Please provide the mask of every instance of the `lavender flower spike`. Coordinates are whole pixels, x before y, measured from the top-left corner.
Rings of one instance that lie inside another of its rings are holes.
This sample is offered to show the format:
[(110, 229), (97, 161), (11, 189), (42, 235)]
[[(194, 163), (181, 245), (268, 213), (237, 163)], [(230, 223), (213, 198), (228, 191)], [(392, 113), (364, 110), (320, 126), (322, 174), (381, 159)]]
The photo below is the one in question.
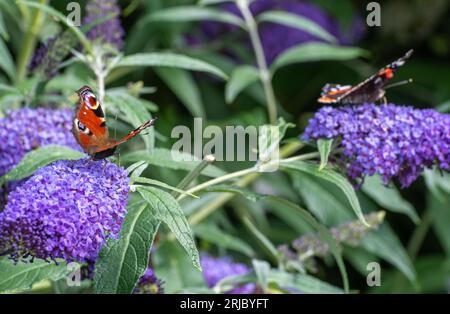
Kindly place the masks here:
[(92, 41), (98, 40), (104, 43), (114, 46), (116, 49), (121, 50), (123, 46), (124, 30), (119, 18), (121, 11), (116, 0), (90, 0), (86, 6), (85, 11), (86, 16), (83, 21), (83, 25), (88, 25), (97, 21), (104, 19), (109, 16), (114, 16), (93, 27), (87, 34), (88, 39)]
[(10, 193), (8, 201), (4, 211), (0, 213), (0, 254), (9, 253), (13, 259), (17, 260), (28, 255), (46, 260), (60, 258), (70, 261), (95, 261), (100, 249), (108, 238), (118, 236), (126, 211), (129, 179), (125, 170), (105, 160), (96, 162), (86, 159), (74, 161), (59, 161), (40, 169), (31, 177)]
[[(203, 271), (204, 278), (207, 284), (210, 288), (214, 287), (219, 281), (227, 277), (232, 276), (239, 275), (243, 275), (250, 272), (250, 268), (243, 264), (233, 262), (230, 257), (215, 258), (205, 254), (202, 254), (201, 259), (201, 264)], [(255, 292), (256, 285), (252, 283), (244, 285), (240, 287), (235, 288), (226, 292), (230, 294), (249, 294)]]
[[(286, 261), (297, 261), (306, 267), (312, 272), (316, 272), (317, 270), (314, 257), (325, 257), (329, 252), (329, 245), (323, 241), (315, 234), (306, 234), (292, 241), (291, 245), (284, 244), (279, 246), (278, 249)], [(341, 226), (333, 228), (330, 231), (334, 239), (339, 243), (347, 244), (353, 246), (357, 246), (362, 239), (371, 231), (378, 229), (384, 220), (385, 216), (385, 212), (383, 211), (366, 214), (365, 218), (371, 227), (368, 227), (359, 220), (352, 221)]]
[(450, 115), (440, 113), (431, 109), (422, 110), (390, 104), (380, 106), (369, 103), (357, 106), (337, 107), (339, 108), (322, 107), (310, 121), (303, 136), (303, 140), (315, 140), (323, 138), (336, 138), (339, 142), (343, 152), (339, 159), (346, 165), (349, 178), (354, 181), (363, 181), (365, 176), (371, 176), (377, 173), (381, 175), (384, 185), (397, 177), (403, 189), (414, 182), (424, 169), (430, 168), (434, 165), (445, 171), (450, 171)]

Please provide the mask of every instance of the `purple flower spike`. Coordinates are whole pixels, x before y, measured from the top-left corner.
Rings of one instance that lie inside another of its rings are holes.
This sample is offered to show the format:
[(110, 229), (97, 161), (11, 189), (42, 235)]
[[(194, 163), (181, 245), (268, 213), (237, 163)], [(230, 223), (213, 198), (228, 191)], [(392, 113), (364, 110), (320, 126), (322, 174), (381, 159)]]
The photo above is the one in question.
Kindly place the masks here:
[(158, 279), (154, 273), (153, 268), (149, 267), (142, 277), (139, 280), (133, 292), (135, 294), (163, 294), (164, 292), (163, 284), (162, 280)]
[(303, 137), (304, 140), (316, 140), (322, 138), (338, 138), (343, 150), (342, 157), (347, 166), (347, 171), (349, 178), (355, 181), (364, 179), (366, 175), (371, 176), (376, 173), (380, 174), (384, 184), (388, 184), (393, 178), (398, 178), (403, 189), (407, 187), (413, 183), (425, 168), (430, 168), (434, 165), (445, 171), (450, 171), (450, 115), (440, 113), (431, 109), (422, 110), (390, 104), (378, 106), (374, 104), (362, 104), (364, 105), (332, 108), (333, 107), (322, 107), (309, 122)]
[[(233, 262), (230, 257), (215, 258), (205, 254), (201, 255), (201, 264), (203, 271), (203, 275), (208, 287), (212, 288), (221, 280), (227, 277), (232, 276), (239, 275), (243, 275), (250, 272), (250, 268), (244, 264), (238, 263)], [(231, 294), (247, 294), (254, 293), (256, 285), (252, 283), (244, 285), (240, 287), (235, 288), (226, 292), (226, 293)]]
[(24, 109), (8, 111), (5, 117), (0, 119), (0, 176), (4, 175), (12, 169), (23, 157), (28, 152), (36, 148), (52, 144), (66, 146), (80, 151), (80, 148), (71, 132), (72, 125), (73, 111), (68, 109), (34, 109), (24, 108)]
[(87, 36), (91, 41), (100, 40), (104, 43), (110, 44), (120, 50), (121, 50), (123, 46), (124, 30), (121, 23), (120, 18), (121, 11), (116, 0), (90, 0), (86, 6), (85, 11), (86, 16), (83, 21), (83, 25), (87, 25), (95, 22), (95, 21), (103, 19), (109, 15), (114, 15), (114, 17), (110, 18), (103, 22), (93, 27), (87, 34)]
[(16, 260), (28, 255), (46, 260), (60, 258), (70, 261), (95, 261), (101, 247), (109, 237), (116, 238), (119, 233), (126, 211), (129, 186), (129, 180), (125, 170), (112, 163), (105, 160), (95, 162), (88, 159), (73, 161), (59, 161), (40, 169), (31, 177), (10, 193), (8, 201), (4, 211), (0, 213), (0, 253), (10, 253), (12, 258)]

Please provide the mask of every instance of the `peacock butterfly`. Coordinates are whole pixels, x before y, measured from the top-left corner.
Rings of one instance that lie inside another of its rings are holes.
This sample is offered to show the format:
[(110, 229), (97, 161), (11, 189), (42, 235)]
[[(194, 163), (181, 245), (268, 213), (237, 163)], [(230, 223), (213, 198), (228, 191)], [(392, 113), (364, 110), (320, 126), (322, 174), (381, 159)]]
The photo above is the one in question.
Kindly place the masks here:
[(127, 141), (145, 129), (155, 124), (156, 118), (152, 119), (144, 123), (136, 129), (131, 132), (126, 136), (119, 140), (113, 140), (109, 137), (109, 133), (106, 124), (104, 111), (99, 101), (89, 86), (84, 86), (77, 91), (79, 99), (73, 123), (72, 131), (77, 141), (86, 153), (90, 155), (94, 160), (98, 160), (106, 158), (114, 154), (117, 146)]

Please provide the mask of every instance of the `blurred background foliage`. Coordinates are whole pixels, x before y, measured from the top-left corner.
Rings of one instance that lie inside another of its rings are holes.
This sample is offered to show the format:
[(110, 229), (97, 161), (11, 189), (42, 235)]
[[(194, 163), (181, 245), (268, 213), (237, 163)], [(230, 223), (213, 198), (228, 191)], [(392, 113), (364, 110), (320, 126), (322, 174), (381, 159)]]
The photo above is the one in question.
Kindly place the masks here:
[[(369, 52), (366, 58), (340, 61), (324, 61), (293, 64), (277, 71), (272, 81), (282, 116), (297, 125), (288, 131), (288, 138), (300, 135), (309, 118), (319, 107), (316, 101), (322, 87), (326, 82), (353, 84), (366, 78), (410, 49), (415, 48), (415, 54), (395, 77), (397, 81), (413, 77), (414, 83), (389, 90), (388, 100), (396, 104), (412, 105), (417, 108), (434, 108), (444, 113), (450, 112), (450, 2), (446, 0), (409, 0), (381, 1), (382, 27), (365, 27), (367, 1), (337, 0), (310, 0), (338, 22), (340, 30), (354, 31), (354, 18), (361, 18), (362, 28), (351, 44)], [(387, 210), (385, 221), (373, 237), (364, 238), (358, 246), (344, 245), (344, 253), (351, 289), (368, 293), (391, 292), (450, 292), (450, 175), (428, 171), (408, 189), (400, 191), (393, 185), (385, 189), (376, 179), (368, 180), (358, 195), (364, 212)], [(261, 86), (254, 84), (228, 104), (225, 95), (225, 82), (211, 75), (164, 68), (143, 68), (133, 71), (112, 73), (107, 82), (108, 88), (143, 85), (151, 88), (141, 95), (149, 107), (157, 103), (158, 120), (156, 139), (158, 147), (170, 148), (174, 141), (170, 136), (173, 127), (179, 125), (193, 126), (193, 117), (204, 117), (205, 125), (261, 125), (268, 122)], [(125, 34), (124, 55), (160, 51), (171, 51), (195, 57), (213, 64), (230, 76), (240, 64), (255, 64), (247, 34), (237, 29), (224, 28), (215, 39), (205, 40), (205, 22), (160, 22), (154, 15), (169, 8), (197, 5), (195, 0), (120, 1)], [(293, 210), (266, 201), (254, 202), (244, 197), (236, 197), (199, 224), (192, 225), (200, 250), (219, 256), (233, 256), (235, 260), (249, 264), (252, 258), (270, 260), (270, 254), (261, 249), (258, 238), (239, 217), (244, 212), (253, 220), (262, 234), (276, 246), (288, 243), (311, 230)], [(78, 64), (67, 64), (61, 74), (51, 79), (38, 99), (26, 99), (33, 93), (31, 80), (16, 81), (13, 66), (24, 47), (23, 21), (17, 18), (19, 12), (2, 0), (0, 4), (0, 107), (2, 111), (26, 103), (33, 106), (73, 106), (73, 91), (91, 81), (89, 69)], [(250, 188), (256, 192), (281, 196), (309, 210), (323, 223), (331, 228), (355, 219), (345, 200), (337, 188), (310, 175), (263, 174)], [(181, 248), (161, 238), (152, 258), (158, 277), (164, 279), (166, 292), (187, 291), (202, 280)], [(334, 285), (342, 285), (338, 267), (329, 256), (317, 261), (315, 277)], [(151, 166), (147, 171), (151, 176), (174, 186), (178, 184), (184, 172)], [(367, 265), (368, 261), (380, 261), (382, 268), (382, 286), (369, 288), (366, 284)], [(59, 32), (64, 26), (48, 18), (37, 35), (38, 42), (44, 42)], [(211, 193), (198, 200), (185, 200), (183, 209), (187, 215), (214, 199), (215, 194)], [(229, 171), (243, 169), (244, 163), (218, 162), (218, 166)], [(115, 117), (112, 109), (110, 120), (119, 135), (128, 128)], [(61, 12), (66, 12), (66, 1), (52, 0), (51, 6)], [(79, 1), (83, 9), (86, 1)], [(17, 98), (16, 89), (23, 98)]]

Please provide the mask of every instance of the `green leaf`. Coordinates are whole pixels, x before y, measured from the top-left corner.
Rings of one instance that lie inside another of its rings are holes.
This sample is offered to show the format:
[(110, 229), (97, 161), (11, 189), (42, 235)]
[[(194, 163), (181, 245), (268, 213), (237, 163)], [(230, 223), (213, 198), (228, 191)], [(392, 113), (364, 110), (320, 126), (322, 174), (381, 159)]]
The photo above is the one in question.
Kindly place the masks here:
[(53, 145), (48, 145), (36, 149), (26, 154), (15, 168), (0, 178), (0, 186), (9, 181), (23, 179), (33, 174), (38, 169), (58, 160), (76, 160), (85, 157), (85, 154), (63, 146)]
[(343, 290), (337, 287), (331, 285), (314, 277), (308, 275), (302, 274), (293, 274), (277, 270), (272, 269), (270, 273), (269, 280), (277, 283), (281, 287), (292, 287), (298, 289), (300, 293), (325, 293), (332, 294), (343, 293)]
[(320, 61), (338, 61), (351, 60), (360, 57), (367, 56), (367, 52), (359, 48), (335, 46), (324, 43), (306, 43), (290, 48), (278, 57), (273, 63), (271, 67), (272, 72), (274, 72), (282, 67), (296, 63)]
[(450, 220), (450, 212), (449, 208), (450, 200), (450, 195), (444, 195), (443, 198), (437, 197), (434, 193), (428, 192), (427, 195), (427, 210), (431, 211), (432, 215), (432, 224), (434, 232), (440, 243), (442, 247), (448, 256), (448, 260), (450, 260), (450, 229), (448, 223)]
[(253, 237), (261, 248), (264, 250), (267, 255), (272, 261), (273, 262), (277, 264), (279, 263), (279, 255), (277, 250), (273, 243), (268, 239), (266, 235), (260, 231), (250, 219), (247, 215), (243, 214), (243, 218), (241, 218), (243, 223), (249, 232)]
[(200, 117), (205, 118), (205, 112), (204, 107), (201, 96), (200, 91), (196, 83), (191, 74), (184, 70), (173, 68), (159, 68), (155, 70), (156, 72), (166, 84), (180, 100), (190, 112), (194, 117)]
[(94, 291), (101, 294), (124, 293), (131, 293), (139, 279), (147, 269), (149, 252), (160, 224), (160, 222), (154, 214), (154, 210), (144, 202), (139, 202), (128, 206), (128, 211), (124, 221), (119, 240), (110, 239), (102, 248), (95, 266), (94, 281)]
[(7, 33), (6, 27), (3, 16), (2, 12), (0, 12), (0, 36), (4, 38), (6, 40), (10, 39), (9, 38), (8, 31)]
[(303, 220), (305, 221), (318, 231), (321, 238), (329, 245), (331, 253), (332, 253), (335, 259), (341, 274), (345, 291), (348, 293), (349, 289), (348, 277), (344, 262), (342, 256), (342, 249), (333, 237), (328, 229), (323, 225), (318, 222), (309, 212), (297, 205), (287, 200), (278, 197), (272, 196), (267, 196), (266, 199), (275, 203), (277, 203), (295, 210), (298, 214), (302, 216)]
[(168, 9), (160, 10), (146, 17), (139, 23), (141, 27), (150, 22), (173, 22), (171, 23), (180, 22), (207, 21), (212, 21), (230, 24), (243, 28), (245, 28), (245, 24), (240, 18), (233, 14), (220, 10), (209, 8), (194, 6), (176, 6)]
[(289, 27), (297, 28), (298, 29), (329, 42), (333, 43), (337, 43), (337, 38), (332, 35), (318, 24), (312, 20), (302, 16), (295, 14), (283, 11), (268, 11), (261, 14), (257, 17), (258, 22), (267, 22), (280, 24)]
[(245, 65), (239, 67), (234, 70), (229, 80), (226, 85), (225, 97), (228, 104), (232, 103), (236, 98), (239, 94), (252, 84), (258, 81), (260, 77), (258, 70), (252, 66)]
[(123, 58), (117, 63), (115, 67), (140, 67), (144, 66), (155, 67), (168, 67), (209, 73), (227, 80), (227, 75), (223, 71), (216, 67), (203, 61), (186, 56), (168, 52), (166, 53), (141, 53), (127, 56)]
[(142, 174), (148, 167), (148, 163), (147, 163), (144, 161), (141, 161), (137, 162), (128, 167), (126, 170), (130, 179), (129, 186), (133, 185), (137, 178), (139, 178)]
[(221, 185), (216, 185), (209, 187), (204, 190), (206, 192), (226, 192), (230, 193), (239, 194), (244, 197), (250, 201), (255, 202), (263, 198), (264, 198), (264, 196), (253, 192), (250, 190), (241, 187), (229, 185), (225, 185), (223, 184)]
[[(275, 284), (278, 286), (278, 290), (282, 290), (292, 288), (296, 289), (300, 293), (309, 293), (322, 294), (326, 293), (331, 294), (343, 293), (342, 289), (336, 287), (309, 275), (303, 274), (295, 274), (276, 269), (270, 269), (267, 279), (269, 287)], [(233, 288), (238, 284), (249, 283), (254, 283), (257, 279), (256, 274), (254, 272), (244, 275), (227, 277), (218, 282), (214, 288), (214, 291), (225, 292)]]
[(25, 1), (17, 1), (17, 3), (36, 8), (56, 18), (66, 26), (76, 35), (78, 39), (88, 51), (92, 51), (92, 46), (90, 42), (83, 33), (82, 33), (78, 27), (68, 24), (68, 20), (65, 15), (56, 10), (50, 6), (45, 4), (33, 2)]
[(186, 195), (190, 196), (194, 198), (199, 198), (199, 197), (193, 194), (187, 192), (183, 190), (172, 186), (160, 181), (148, 178), (142, 177), (136, 177), (138, 178), (134, 178), (134, 182), (147, 184), (156, 186), (167, 189), (173, 191), (174, 191), (182, 195)]
[[(133, 126), (133, 128), (137, 128), (144, 123), (152, 118), (152, 116), (147, 109), (142, 103), (140, 99), (133, 96), (127, 93), (113, 91), (106, 95), (105, 102), (106, 106), (112, 113), (117, 115), (117, 117)], [(139, 133), (139, 135), (143, 140), (148, 151), (154, 147), (155, 137), (155, 133), (153, 128), (149, 128), (148, 131)]]
[(164, 281), (164, 291), (166, 294), (175, 293), (180, 293), (186, 287), (206, 288), (206, 284), (202, 273), (192, 266), (192, 263), (188, 255), (186, 254), (184, 249), (174, 241), (160, 241), (158, 244), (158, 248), (152, 254), (152, 265), (157, 277)]
[(236, 0), (199, 0), (198, 5), (203, 6), (216, 4), (228, 2), (232, 2)]
[(374, 176), (370, 177), (366, 177), (363, 184), (362, 188), (363, 192), (376, 202), (380, 206), (391, 211), (404, 214), (408, 216), (414, 223), (418, 224), (420, 220), (417, 214), (413, 205), (407, 201), (403, 199), (400, 193), (394, 185), (387, 187), (382, 184), (379, 176)]
[(0, 259), (0, 292), (17, 291), (15, 290), (21, 291), (31, 289), (32, 285), (44, 280), (50, 280), (55, 281), (63, 278), (73, 270), (67, 266), (65, 261), (59, 260), (57, 265), (53, 262), (47, 262), (36, 258), (32, 263), (25, 263), (21, 262), (17, 263), (5, 257), (5, 258)]
[(320, 154), (320, 158), (321, 162), (320, 161), (319, 171), (321, 171), (327, 166), (328, 160), (331, 151), (333, 140), (334, 139), (319, 139), (317, 142), (318, 149)]
[[(126, 154), (121, 158), (127, 162), (133, 162), (144, 161), (152, 165), (178, 170), (183, 170), (190, 171), (196, 168), (196, 166), (202, 161), (189, 154), (162, 148), (156, 148), (151, 151), (142, 150), (140, 151), (136, 151)], [(219, 177), (227, 174), (222, 170), (212, 165), (210, 165), (202, 171), (202, 175), (213, 177)]]
[(292, 171), (291, 176), (293, 185), (301, 197), (306, 206), (320, 221), (328, 226), (334, 226), (342, 224), (352, 220), (352, 213), (350, 209), (338, 199), (334, 195), (332, 190), (333, 186), (329, 186), (321, 179), (305, 173), (297, 172)]
[(378, 230), (369, 234), (361, 240), (361, 245), (368, 251), (376, 255), (381, 257), (397, 267), (409, 280), (414, 281), (416, 277), (414, 269), (410, 259), (396, 235), (385, 222)]
[(251, 257), (255, 256), (255, 252), (252, 247), (245, 242), (240, 238), (236, 237), (224, 232), (215, 226), (214, 225), (202, 223), (193, 227), (194, 234), (201, 239), (208, 242), (216, 245), (219, 247), (236, 251), (245, 255)]
[(199, 255), (195, 242), (194, 237), (187, 220), (179, 204), (170, 194), (156, 188), (139, 186), (137, 190), (152, 210), (154, 217), (164, 222), (173, 233), (190, 257), (193, 264), (197, 269), (201, 270)]
[(324, 169), (320, 171), (318, 166), (314, 164), (301, 161), (287, 162), (280, 161), (280, 166), (289, 169), (298, 170), (296, 171), (304, 172), (323, 179), (332, 183), (335, 185), (344, 193), (357, 217), (366, 225), (368, 225), (363, 215), (361, 207), (356, 194), (353, 188), (346, 178), (335, 172), (329, 169)]
[(2, 69), (8, 76), (11, 80), (15, 79), (16, 72), (14, 62), (10, 53), (2, 38), (0, 38), (0, 69)]
[(252, 259), (252, 263), (254, 271), (256, 275), (258, 285), (262, 288), (263, 292), (266, 292), (268, 287), (268, 283), (270, 272), (270, 264), (264, 261), (256, 260), (257, 259), (253, 260)]
[(294, 127), (295, 125), (291, 123), (287, 123), (282, 117), (278, 119), (278, 123), (276, 126), (272, 125), (265, 125), (261, 127), (258, 136), (258, 163), (257, 165), (258, 171), (270, 172), (278, 169), (278, 165), (274, 166), (269, 162), (279, 158), (279, 148), (280, 144), (284, 137), (288, 129)]

